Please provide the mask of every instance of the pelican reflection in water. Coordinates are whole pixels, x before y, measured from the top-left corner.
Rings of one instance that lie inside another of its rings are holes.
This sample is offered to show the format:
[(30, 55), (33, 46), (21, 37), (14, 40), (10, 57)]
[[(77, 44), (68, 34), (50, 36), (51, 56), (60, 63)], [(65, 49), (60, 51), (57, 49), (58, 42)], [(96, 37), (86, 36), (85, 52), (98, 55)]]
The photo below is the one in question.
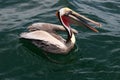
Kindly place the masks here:
[[(59, 19), (60, 23), (61, 21), (62, 26), (60, 25), (53, 24), (47, 23), (35, 23), (29, 26), (28, 28), (28, 32), (25, 32), (21, 34), (20, 35), (21, 38), (28, 39), (32, 41), (33, 43), (33, 44), (47, 52), (53, 53), (56, 54), (66, 54), (71, 51), (71, 50), (74, 46), (75, 42), (75, 37), (74, 33), (78, 33), (77, 32), (76, 30), (71, 28), (70, 25), (70, 24), (74, 24), (78, 26), (84, 26), (94, 31), (94, 32), (98, 32), (99, 31), (89, 25), (88, 22), (90, 22), (98, 26), (100, 26), (100, 23), (94, 21), (85, 17), (86, 16), (83, 16), (72, 10), (66, 7), (64, 8), (62, 8), (57, 11), (56, 14)], [(67, 39), (62, 38), (62, 36), (61, 36), (55, 32), (58, 31), (66, 31), (67, 33)]]

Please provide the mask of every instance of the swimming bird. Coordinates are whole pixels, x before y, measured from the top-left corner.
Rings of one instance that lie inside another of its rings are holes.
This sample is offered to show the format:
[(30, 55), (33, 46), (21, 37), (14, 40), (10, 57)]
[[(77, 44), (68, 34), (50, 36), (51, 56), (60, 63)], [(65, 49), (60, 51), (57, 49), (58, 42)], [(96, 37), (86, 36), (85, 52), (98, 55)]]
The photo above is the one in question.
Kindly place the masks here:
[[(20, 34), (20, 37), (26, 39), (30, 40), (34, 43), (33, 44), (47, 52), (49, 52), (55, 54), (65, 54), (69, 53), (74, 46), (76, 39), (75, 41), (75, 36), (74, 34), (78, 32), (76, 30), (71, 28), (70, 24), (76, 24), (74, 25), (84, 26), (94, 31), (94, 32), (98, 32), (98, 30), (92, 27), (87, 23), (90, 22), (98, 26), (101, 26), (101, 24), (88, 18), (84, 16), (79, 14), (71, 9), (66, 7), (59, 9), (56, 13), (56, 15), (61, 23), (62, 25), (63, 26), (54, 24), (46, 23), (34, 23), (28, 27), (28, 32), (24, 32)], [(63, 31), (67, 32), (67, 38), (65, 39), (61, 36), (57, 34), (57, 31)]]

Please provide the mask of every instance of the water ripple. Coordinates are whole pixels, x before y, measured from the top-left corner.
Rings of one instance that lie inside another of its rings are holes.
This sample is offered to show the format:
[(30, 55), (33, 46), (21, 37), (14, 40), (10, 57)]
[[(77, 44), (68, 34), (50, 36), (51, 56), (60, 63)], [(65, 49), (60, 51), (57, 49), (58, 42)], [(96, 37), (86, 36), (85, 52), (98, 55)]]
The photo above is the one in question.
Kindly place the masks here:
[[(113, 79), (119, 80), (120, 68), (120, 27), (119, 29), (120, 21), (120, 1), (118, 0), (43, 0), (45, 1), (39, 0), (0, 0), (0, 37), (1, 35), (0, 42), (0, 65), (1, 63), (0, 70), (0, 79), (3, 80), (27, 80), (31, 79), (35, 80), (36, 79), (47, 80), (51, 79), (55, 80), (60, 79), (67, 80), (65, 79), (71, 80), (75, 79), (88, 80), (115, 80)], [(99, 33), (95, 33), (83, 28), (75, 26), (71, 27), (76, 28), (79, 32), (76, 36), (76, 44), (74, 49), (68, 55), (64, 56), (54, 55), (53, 58), (57, 59), (57, 58), (64, 61), (68, 61), (68, 63), (69, 64), (57, 64), (49, 62), (49, 60), (46, 60), (45, 56), (42, 55), (43, 52), (35, 47), (29, 43), (26, 43), (27, 47), (27, 48), (23, 45), (22, 44), (19, 39), (19, 34), (22, 32), (26, 31), (27, 26), (35, 22), (45, 22), (61, 24), (58, 20), (55, 15), (56, 10), (60, 9), (62, 7), (67, 7), (65, 6), (69, 7), (75, 11), (92, 19), (99, 22), (103, 25), (100, 29), (96, 27), (99, 31)]]

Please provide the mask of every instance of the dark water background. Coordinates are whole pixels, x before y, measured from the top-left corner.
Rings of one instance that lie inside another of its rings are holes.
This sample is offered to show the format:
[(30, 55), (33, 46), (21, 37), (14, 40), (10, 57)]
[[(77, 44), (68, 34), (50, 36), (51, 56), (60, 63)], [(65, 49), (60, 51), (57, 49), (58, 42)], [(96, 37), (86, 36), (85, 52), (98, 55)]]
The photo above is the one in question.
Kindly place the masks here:
[[(0, 0), (0, 80), (120, 80), (120, 0)], [(47, 22), (56, 24), (60, 24), (58, 20), (55, 15), (56, 10), (60, 8), (66, 6), (78, 12), (79, 13), (99, 22), (103, 25), (102, 28), (98, 28), (99, 32), (100, 33), (95, 33), (86, 29), (83, 29), (79, 27), (73, 26), (72, 27), (77, 29), (79, 32), (76, 36), (76, 43), (75, 47), (69, 54), (65, 56), (59, 55), (48, 55), (51, 57), (56, 60), (64, 62), (64, 64), (57, 64), (52, 62), (47, 59), (42, 50), (38, 49), (27, 41), (20, 42), (19, 35), (22, 32), (26, 31), (27, 26), (33, 23), (38, 22)]]

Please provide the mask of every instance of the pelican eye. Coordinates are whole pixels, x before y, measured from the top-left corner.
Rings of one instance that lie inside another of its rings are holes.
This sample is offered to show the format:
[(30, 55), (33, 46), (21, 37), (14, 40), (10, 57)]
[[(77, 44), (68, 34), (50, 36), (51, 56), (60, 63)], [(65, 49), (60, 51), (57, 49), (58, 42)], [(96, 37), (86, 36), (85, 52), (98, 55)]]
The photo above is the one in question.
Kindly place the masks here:
[(63, 15), (67, 16), (73, 13), (71, 12), (73, 11), (68, 11)]

